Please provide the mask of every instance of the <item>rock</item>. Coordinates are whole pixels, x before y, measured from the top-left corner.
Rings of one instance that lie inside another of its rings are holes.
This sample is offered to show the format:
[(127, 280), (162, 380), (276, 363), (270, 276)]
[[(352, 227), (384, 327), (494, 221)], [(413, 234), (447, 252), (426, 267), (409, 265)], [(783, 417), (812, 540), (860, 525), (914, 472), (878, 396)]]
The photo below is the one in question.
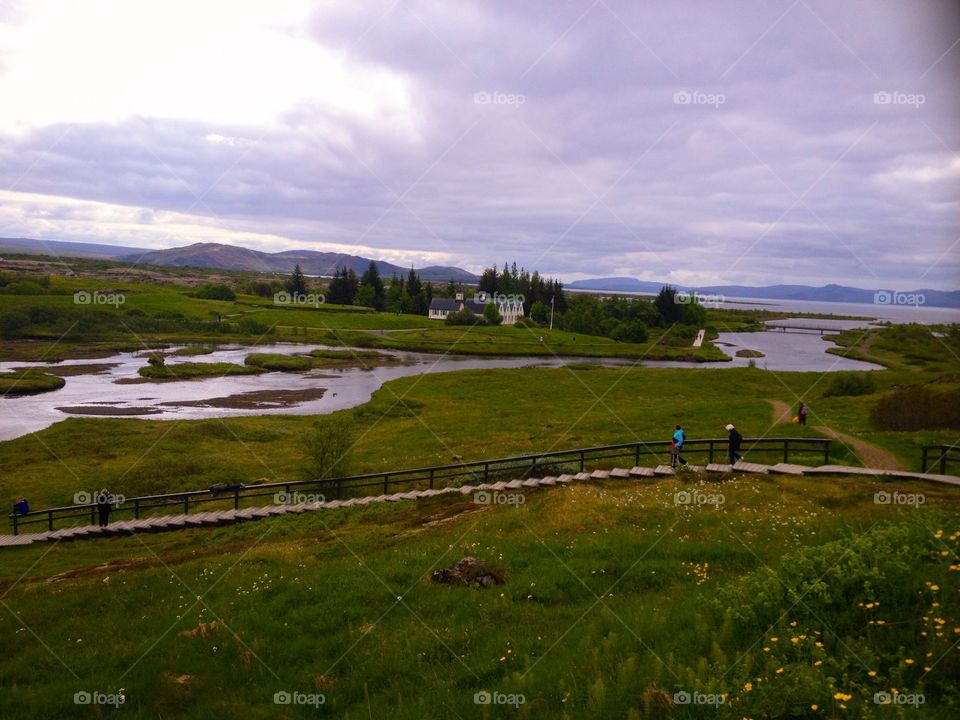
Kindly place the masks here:
[(488, 588), (506, 582), (501, 574), (486, 566), (474, 557), (467, 556), (448, 567), (433, 572), (431, 578), (435, 582), (453, 585), (463, 585), (481, 588)]

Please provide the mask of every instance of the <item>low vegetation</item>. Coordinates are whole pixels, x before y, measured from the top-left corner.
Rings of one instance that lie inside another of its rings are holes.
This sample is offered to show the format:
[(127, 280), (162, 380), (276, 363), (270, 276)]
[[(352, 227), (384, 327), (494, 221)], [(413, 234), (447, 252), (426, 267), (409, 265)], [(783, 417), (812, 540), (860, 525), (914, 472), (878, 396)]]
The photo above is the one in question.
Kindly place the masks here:
[(43, 393), (62, 388), (65, 384), (65, 380), (61, 377), (40, 371), (28, 369), (0, 372), (0, 397), (10, 397), (20, 395)]
[(266, 371), (262, 368), (251, 366), (243, 366), (232, 363), (221, 362), (211, 363), (200, 363), (182, 362), (184, 363), (167, 364), (155, 363), (141, 368), (137, 371), (142, 377), (153, 380), (168, 380), (173, 381), (197, 379), (235, 375), (245, 375), (256, 374)]
[[(893, 488), (871, 479), (822, 480), (769, 476), (702, 485), (684, 480), (610, 481), (525, 493), (522, 503), (484, 504), (459, 496), (286, 517), (221, 528), (7, 550), (0, 557), (5, 612), (0, 618), (0, 633), (12, 640), (0, 658), (7, 706), (37, 717), (87, 717), (91, 708), (73, 704), (75, 692), (123, 694), (122, 712), (142, 717), (181, 716), (396, 718), (453, 717), (690, 718), (888, 717), (890, 709), (874, 699), (898, 698), (896, 710), (947, 720), (960, 711), (959, 656), (958, 495), (950, 488), (907, 483), (899, 491), (926, 495), (923, 507), (876, 504), (873, 495)], [(430, 575), (471, 555), (506, 582), (487, 588), (435, 583)], [(274, 704), (277, 692), (313, 696), (316, 704), (298, 707)], [(700, 497), (723, 497), (723, 503), (677, 504), (678, 491)], [(497, 694), (500, 706), (483, 705), (484, 693)]]

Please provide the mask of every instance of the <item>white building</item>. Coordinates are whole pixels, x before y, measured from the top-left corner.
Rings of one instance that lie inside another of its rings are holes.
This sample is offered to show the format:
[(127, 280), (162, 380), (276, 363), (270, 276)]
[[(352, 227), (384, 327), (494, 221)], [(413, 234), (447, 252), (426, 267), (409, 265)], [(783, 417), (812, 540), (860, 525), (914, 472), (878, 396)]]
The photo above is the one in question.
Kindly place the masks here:
[(465, 299), (463, 293), (458, 293), (454, 299), (448, 298), (432, 298), (428, 313), (429, 319), (445, 320), (450, 313), (457, 312), (467, 309), (477, 316), (482, 317), (486, 304), (495, 304), (504, 324), (514, 324), (519, 318), (524, 317), (523, 301), (513, 296), (490, 295), (481, 292), (474, 295), (472, 299)]

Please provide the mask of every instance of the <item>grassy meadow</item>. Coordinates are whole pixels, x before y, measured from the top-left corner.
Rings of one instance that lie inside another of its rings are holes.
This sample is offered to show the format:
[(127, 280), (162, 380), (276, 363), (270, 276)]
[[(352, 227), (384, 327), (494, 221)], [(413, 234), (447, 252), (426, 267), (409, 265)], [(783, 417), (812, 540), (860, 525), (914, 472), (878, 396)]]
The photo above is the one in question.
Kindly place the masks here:
[[(1, 717), (490, 718), (952, 718), (960, 715), (960, 493), (953, 487), (910, 481), (733, 475), (710, 479), (687, 473), (643, 482), (613, 480), (496, 496), (492, 505), (464, 496), (319, 512), (218, 528), (68, 543), (46, 543), (0, 551)], [(87, 277), (50, 279), (50, 287), (33, 295), (0, 295), (0, 320), (30, 305), (29, 324), (0, 344), (0, 359), (64, 359), (190, 342), (185, 362), (144, 368), (160, 380), (176, 373), (287, 372), (386, 363), (373, 348), (481, 355), (573, 355), (629, 358), (632, 366), (468, 370), (401, 378), (384, 384), (367, 404), (329, 416), (357, 429), (349, 469), (362, 473), (642, 440), (667, 440), (680, 422), (691, 439), (723, 437), (730, 421), (747, 437), (821, 437), (824, 426), (888, 450), (904, 467), (918, 470), (923, 443), (958, 443), (957, 426), (936, 422), (908, 430), (880, 429), (875, 408), (888, 399), (960, 398), (960, 345), (953, 329), (936, 338), (912, 328), (843, 334), (835, 352), (882, 362), (887, 369), (866, 374), (799, 373), (698, 365), (682, 369), (642, 367), (642, 359), (718, 360), (719, 349), (666, 346), (661, 330), (639, 345), (568, 332), (514, 327), (450, 327), (418, 317), (331, 306), (283, 308), (262, 297), (239, 294), (235, 301), (197, 299), (184, 271), (172, 271), (170, 283)], [(28, 495), (33, 510), (71, 503), (75, 493), (103, 487), (126, 497), (240, 483), (307, 479), (316, 418), (290, 414), (187, 421), (74, 417), (0, 445), (0, 496)], [(216, 342), (266, 343), (280, 340), (367, 347), (369, 351), (321, 350), (300, 357), (251, 352), (242, 366), (188, 361)], [(506, 582), (486, 589), (434, 584), (430, 574), (470, 555)], [(757, 310), (709, 311), (708, 322), (725, 329), (750, 330), (769, 315)], [(774, 406), (802, 400), (812, 408), (807, 427), (779, 420)], [(79, 290), (125, 297), (111, 306), (76, 305), (71, 294)], [(834, 441), (831, 462), (861, 464), (851, 447)], [(904, 503), (877, 503), (875, 493), (898, 493)], [(26, 372), (37, 387), (63, 379)], [(750, 452), (746, 459), (771, 463), (783, 458)]]
[[(609, 481), (531, 492), (510, 504), (476, 504), (470, 496), (333, 511), (207, 530), (25, 548), (0, 554), (6, 612), (0, 616), (5, 717), (34, 718), (122, 715), (127, 717), (368, 718), (526, 717), (593, 718), (891, 717), (890, 711), (917, 712), (912, 705), (890, 708), (874, 703), (877, 692), (924, 698), (919, 717), (950, 718), (959, 710), (957, 641), (960, 628), (958, 545), (960, 498), (952, 488), (898, 483), (899, 491), (925, 494), (923, 507), (876, 505), (872, 495), (891, 486), (869, 480), (736, 477), (721, 483), (701, 483), (689, 477), (644, 482)], [(486, 590), (435, 584), (429, 574), (471, 554), (505, 577), (505, 583)], [(78, 691), (125, 698), (121, 709), (73, 704)], [(275, 693), (288, 693), (314, 705), (275, 705)], [(677, 505), (677, 491), (715, 500), (701, 504)], [(476, 704), (486, 693), (501, 705)]]

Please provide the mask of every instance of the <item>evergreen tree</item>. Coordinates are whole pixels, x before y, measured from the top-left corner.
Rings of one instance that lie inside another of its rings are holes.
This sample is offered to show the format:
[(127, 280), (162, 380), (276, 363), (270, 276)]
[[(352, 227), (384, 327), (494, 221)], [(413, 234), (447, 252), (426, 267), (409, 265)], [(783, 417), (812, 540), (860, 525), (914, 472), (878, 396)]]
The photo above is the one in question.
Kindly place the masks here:
[(296, 264), (294, 269), (287, 283), (287, 289), (290, 294), (296, 296), (305, 295), (307, 292), (306, 280), (299, 264)]
[[(360, 291), (363, 295), (364, 300), (361, 304), (380, 310), (384, 308), (385, 291), (383, 282), (375, 263), (372, 259), (367, 269), (360, 279)], [(370, 288), (371, 292), (365, 291), (364, 288)]]

